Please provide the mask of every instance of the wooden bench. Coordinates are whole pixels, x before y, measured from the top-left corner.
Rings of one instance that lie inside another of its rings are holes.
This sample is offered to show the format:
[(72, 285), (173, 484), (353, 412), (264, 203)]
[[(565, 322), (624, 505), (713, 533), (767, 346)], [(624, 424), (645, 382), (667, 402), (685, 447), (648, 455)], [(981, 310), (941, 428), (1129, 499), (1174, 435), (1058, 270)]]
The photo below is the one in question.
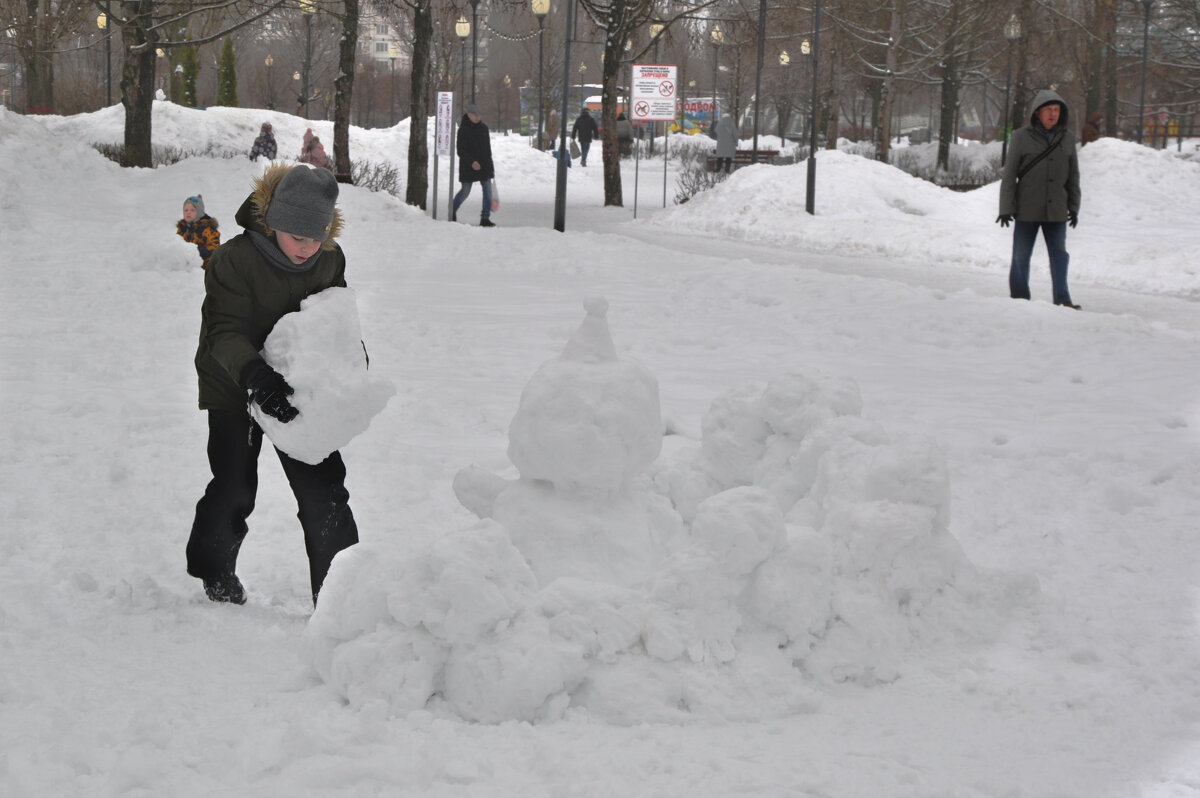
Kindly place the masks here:
[[(732, 160), (732, 170), (754, 163), (754, 151), (750, 149), (737, 149)], [(770, 164), (779, 154), (779, 150), (759, 149), (757, 153), (757, 163)], [(706, 172), (717, 172), (718, 158), (714, 155), (708, 155), (706, 159)]]

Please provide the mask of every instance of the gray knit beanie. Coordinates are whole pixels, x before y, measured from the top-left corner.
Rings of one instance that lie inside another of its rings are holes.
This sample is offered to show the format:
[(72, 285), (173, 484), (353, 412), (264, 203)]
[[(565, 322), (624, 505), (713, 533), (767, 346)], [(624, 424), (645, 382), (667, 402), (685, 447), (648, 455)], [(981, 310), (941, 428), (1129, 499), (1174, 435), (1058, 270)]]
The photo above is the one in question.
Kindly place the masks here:
[(269, 227), (276, 230), (325, 242), (330, 234), (339, 187), (333, 173), (326, 169), (297, 165), (285, 174), (274, 189), (264, 220)]
[(203, 217), (205, 214), (204, 205), (202, 195), (198, 194), (187, 198), (184, 202), (184, 207), (190, 204), (194, 206), (198, 218)]

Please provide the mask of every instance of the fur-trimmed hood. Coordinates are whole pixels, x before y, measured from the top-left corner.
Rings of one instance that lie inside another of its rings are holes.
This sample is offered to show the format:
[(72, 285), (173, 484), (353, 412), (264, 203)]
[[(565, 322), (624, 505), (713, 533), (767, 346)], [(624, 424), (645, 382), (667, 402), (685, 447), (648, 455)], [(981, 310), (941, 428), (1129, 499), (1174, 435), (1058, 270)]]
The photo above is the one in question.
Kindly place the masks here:
[[(308, 169), (303, 165), (284, 165), (269, 166), (260, 177), (256, 178), (251, 194), (243, 203), (237, 212), (235, 218), (239, 225), (249, 231), (254, 231), (269, 236), (272, 232), (265, 222), (265, 214), (275, 190), (282, 178), (294, 168)], [(336, 239), (342, 230), (344, 219), (340, 209), (335, 207), (329, 235), (320, 247), (324, 250), (333, 250), (336, 246)]]

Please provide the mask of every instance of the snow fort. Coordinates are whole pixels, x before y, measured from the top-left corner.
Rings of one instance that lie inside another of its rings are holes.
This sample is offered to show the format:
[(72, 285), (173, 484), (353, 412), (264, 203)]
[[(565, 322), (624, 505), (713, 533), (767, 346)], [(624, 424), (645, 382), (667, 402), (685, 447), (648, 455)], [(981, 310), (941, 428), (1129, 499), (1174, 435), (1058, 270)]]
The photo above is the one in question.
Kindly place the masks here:
[(949, 481), (943, 457), (931, 440), (895, 436), (863, 417), (857, 385), (812, 374), (786, 374), (764, 383), (736, 387), (715, 400), (703, 419), (701, 441), (663, 435), (657, 380), (644, 366), (619, 356), (608, 328), (606, 300), (590, 299), (584, 320), (558, 357), (543, 364), (527, 383), (509, 430), (508, 456), (520, 476), (512, 480), (471, 465), (457, 475), (453, 491), (480, 521), (445, 531), (417, 550), (364, 542), (337, 556), (307, 631), (310, 664), (352, 705), (384, 704), (393, 715), (427, 711), (478, 722), (547, 721), (580, 711), (613, 723), (682, 722), (695, 718), (751, 719), (814, 710), (824, 687), (847, 680), (868, 686), (901, 678), (903, 656), (915, 647), (984, 639), (1004, 621), (995, 594), (1024, 589), (969, 564), (950, 530)]

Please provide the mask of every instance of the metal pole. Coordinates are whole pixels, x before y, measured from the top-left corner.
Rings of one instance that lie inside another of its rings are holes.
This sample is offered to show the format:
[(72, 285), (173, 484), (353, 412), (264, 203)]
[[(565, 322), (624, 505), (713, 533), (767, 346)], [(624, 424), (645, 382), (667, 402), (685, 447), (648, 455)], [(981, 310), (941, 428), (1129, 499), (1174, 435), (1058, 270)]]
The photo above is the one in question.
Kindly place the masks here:
[(477, 32), (478, 28), (477, 15), (478, 0), (472, 0), (472, 28), (471, 32), (472, 38), (472, 84), (471, 101), (473, 104), (476, 100), (476, 74), (477, 52)]
[(554, 229), (560, 232), (565, 232), (565, 215), (567, 176), (567, 163), (568, 153), (566, 141), (566, 135), (570, 81), (570, 48), (574, 19), (575, 0), (568, 0), (567, 5), (565, 47), (563, 66), (563, 88), (562, 92), (559, 145), (559, 154), (557, 166), (554, 217)]
[(1009, 43), (1006, 70), (1005, 105), (1004, 113), (1001, 167), (1006, 163), (1007, 146), (1010, 135), (1009, 129), (1011, 109), (1010, 104), (1011, 62), (1013, 42), (1010, 38)]
[(757, 41), (757, 54), (755, 100), (755, 106), (753, 132), (753, 141), (752, 164), (758, 164), (758, 143), (761, 97), (761, 77), (762, 73), (765, 43), (766, 9), (766, 0), (760, 0), (759, 15), (759, 25)]
[(1141, 71), (1141, 83), (1139, 107), (1139, 119), (1137, 140), (1139, 144), (1143, 143), (1145, 112), (1145, 94), (1148, 47), (1148, 33), (1150, 14), (1153, 0), (1142, 0), (1144, 8), (1144, 20), (1143, 53)]
[[(654, 151), (654, 141), (657, 122), (651, 122), (650, 125), (649, 148), (649, 155), (653, 157)], [(656, 39), (654, 43), (654, 63), (658, 65), (658, 40)]]
[(105, 36), (106, 76), (106, 107), (112, 105), (112, 83), (111, 60), (111, 3), (106, 1), (105, 12), (106, 21)]
[(712, 117), (710, 130), (715, 134), (715, 127), (717, 120), (717, 93), (719, 65), (719, 49), (715, 39), (713, 43), (714, 53), (713, 86), (712, 99)]
[(820, 0), (815, 0), (814, 7), (814, 32), (812, 50), (812, 84), (810, 137), (810, 153), (807, 166), (806, 195), (806, 212), (811, 215), (815, 215), (815, 188), (816, 166), (815, 156), (817, 145), (817, 118), (820, 20), (821, 6)]
[(539, 43), (539, 79), (538, 83), (539, 93), (538, 120), (538, 129), (536, 133), (539, 151), (545, 151), (544, 134), (545, 130), (544, 83), (544, 51), (543, 47), (544, 37), (544, 15), (538, 15), (539, 31), (538, 39)]
[(395, 91), (394, 72), (395, 56), (390, 57), (390, 74), (389, 79), (391, 96), (390, 101), (391, 106), (389, 120), (389, 126), (394, 125), (396, 121), (395, 108)]
[(303, 79), (303, 98), (304, 118), (309, 120), (309, 105), (310, 87), (309, 83), (311, 63), (311, 23), (312, 13), (305, 13), (306, 42), (305, 61)]

